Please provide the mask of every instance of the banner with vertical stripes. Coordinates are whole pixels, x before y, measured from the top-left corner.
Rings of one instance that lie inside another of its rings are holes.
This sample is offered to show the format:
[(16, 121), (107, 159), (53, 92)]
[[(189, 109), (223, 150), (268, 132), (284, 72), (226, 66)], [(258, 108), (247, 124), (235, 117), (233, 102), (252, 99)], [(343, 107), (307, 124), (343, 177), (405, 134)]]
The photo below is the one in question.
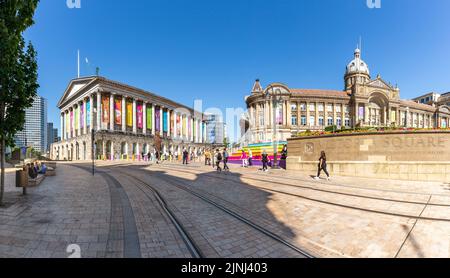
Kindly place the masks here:
[(161, 112), (159, 107), (157, 108), (155, 108), (155, 131), (160, 131), (160, 125), (161, 127), (160, 122), (161, 124), (160, 119), (160, 112)]
[(118, 125), (122, 125), (122, 100), (120, 99), (115, 99), (114, 103), (115, 117), (115, 124)]

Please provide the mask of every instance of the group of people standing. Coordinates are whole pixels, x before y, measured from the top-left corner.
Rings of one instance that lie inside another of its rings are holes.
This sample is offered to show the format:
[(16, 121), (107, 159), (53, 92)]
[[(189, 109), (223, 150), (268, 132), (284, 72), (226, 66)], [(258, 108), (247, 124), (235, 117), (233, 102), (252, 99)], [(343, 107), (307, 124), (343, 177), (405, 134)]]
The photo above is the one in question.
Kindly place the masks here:
[[(222, 172), (222, 170), (226, 171), (230, 170), (228, 166), (229, 153), (226, 147), (221, 151), (220, 149), (216, 149), (213, 153), (209, 150), (206, 150), (205, 155), (205, 165), (213, 166), (218, 172)], [(221, 163), (223, 163), (223, 170), (221, 167)]]

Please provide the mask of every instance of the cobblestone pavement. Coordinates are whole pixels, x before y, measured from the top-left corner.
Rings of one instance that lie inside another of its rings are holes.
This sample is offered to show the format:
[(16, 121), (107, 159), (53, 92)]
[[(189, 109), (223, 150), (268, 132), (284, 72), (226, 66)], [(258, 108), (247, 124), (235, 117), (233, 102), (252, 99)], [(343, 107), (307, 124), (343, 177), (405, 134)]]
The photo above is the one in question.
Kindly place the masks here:
[(318, 182), (303, 174), (287, 171), (258, 172), (256, 168), (244, 169), (233, 165), (230, 173), (217, 173), (210, 167), (197, 163), (186, 166), (178, 164), (149, 165), (142, 163), (101, 163), (94, 178), (84, 164), (58, 164), (56, 177), (47, 177), (39, 187), (30, 189), (27, 196), (21, 196), (21, 190), (14, 187), (14, 173), (7, 173), (6, 207), (0, 208), (0, 257), (70, 257), (66, 247), (72, 244), (80, 245), (82, 257), (132, 257), (155, 258), (172, 257), (183, 258), (192, 256), (184, 240), (148, 188), (130, 176), (137, 177), (159, 191), (176, 217), (206, 257), (302, 257), (299, 253), (186, 191), (181, 186), (201, 195), (249, 220), (286, 241), (318, 257), (450, 257), (450, 185), (445, 183), (399, 181), (338, 177), (329, 182), (323, 180)]

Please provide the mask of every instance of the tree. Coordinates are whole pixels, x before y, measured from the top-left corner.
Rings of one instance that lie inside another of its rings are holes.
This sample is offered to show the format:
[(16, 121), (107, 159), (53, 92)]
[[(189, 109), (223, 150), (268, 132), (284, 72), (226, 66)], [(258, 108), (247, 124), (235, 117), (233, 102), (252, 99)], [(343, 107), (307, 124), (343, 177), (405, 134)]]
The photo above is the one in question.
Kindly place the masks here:
[(2, 204), (4, 192), (5, 176), (5, 158), (6, 146), (14, 146), (14, 137), (18, 131), (22, 130), (25, 122), (25, 109), (31, 106), (39, 86), (37, 82), (37, 70), (36, 53), (31, 42), (26, 45), (23, 36), (23, 32), (29, 27), (34, 24), (33, 16), (39, 0), (0, 0), (0, 111), (0, 152), (1, 168), (0, 191), (0, 207)]

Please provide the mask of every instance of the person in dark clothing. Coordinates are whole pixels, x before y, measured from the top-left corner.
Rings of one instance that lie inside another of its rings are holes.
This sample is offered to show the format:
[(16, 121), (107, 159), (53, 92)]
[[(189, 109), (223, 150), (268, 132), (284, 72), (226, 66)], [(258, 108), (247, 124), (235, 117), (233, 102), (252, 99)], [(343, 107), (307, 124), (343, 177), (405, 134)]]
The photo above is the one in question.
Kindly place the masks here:
[(215, 157), (216, 169), (218, 172), (222, 172), (222, 168), (220, 166), (220, 162), (221, 162), (223, 158), (221, 153), (219, 149), (217, 149), (216, 152)]
[(287, 146), (288, 145), (284, 145), (281, 153), (281, 160), (286, 160), (288, 155)]
[(228, 162), (229, 154), (226, 147), (225, 149), (224, 147), (223, 154), (223, 158), (224, 170), (227, 171), (227, 170), (229, 171), (230, 170), (227, 164)]
[(185, 148), (183, 151), (183, 165), (187, 165), (188, 163), (188, 158), (189, 154), (187, 150)]
[(37, 178), (38, 174), (36, 170), (35, 172), (35, 167), (31, 164), (26, 165), (28, 166), (28, 173), (29, 177), (33, 179)]
[(330, 176), (327, 170), (327, 160), (326, 155), (324, 151), (322, 151), (319, 160), (318, 169), (318, 173), (316, 177), (313, 179), (318, 180), (320, 179), (321, 171), (323, 170), (327, 176), (327, 180), (330, 180)]
[(261, 159), (263, 166), (262, 170), (265, 172), (268, 171), (268, 167), (267, 167), (269, 162), (269, 158), (267, 153), (266, 150), (263, 150), (263, 152), (261, 156)]

